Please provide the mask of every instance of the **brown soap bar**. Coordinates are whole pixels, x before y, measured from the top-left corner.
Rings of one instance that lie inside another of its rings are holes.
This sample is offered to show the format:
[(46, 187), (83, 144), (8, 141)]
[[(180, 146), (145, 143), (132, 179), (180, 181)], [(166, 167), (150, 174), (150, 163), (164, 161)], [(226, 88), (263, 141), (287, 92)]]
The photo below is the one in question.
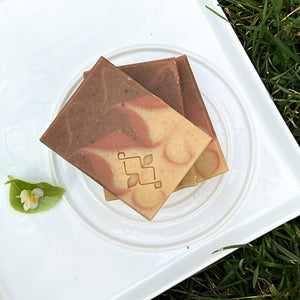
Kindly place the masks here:
[[(193, 186), (200, 182), (224, 173), (228, 171), (228, 167), (214, 129), (190, 66), (186, 54), (177, 58), (172, 58), (139, 63), (130, 65), (120, 66), (119, 68), (140, 83), (147, 89), (162, 99), (196, 125), (213, 137), (211, 142), (194, 165), (179, 184), (177, 190), (187, 187)], [(115, 195), (104, 189), (106, 200), (113, 200), (118, 198)]]
[(151, 93), (130, 77), (109, 62), (105, 58), (101, 57), (61, 111), (41, 138), (42, 142), (64, 158), (110, 191), (146, 218), (151, 220), (210, 142), (211, 137), (174, 110), (162, 100)]
[(201, 155), (182, 182), (181, 185), (185, 184), (185, 179), (188, 179), (189, 174), (197, 177), (198, 182), (200, 182), (213, 177), (224, 173), (228, 171), (228, 167), (214, 129), (206, 108), (202, 98), (195, 79), (186, 55), (184, 55), (177, 58), (176, 59), (177, 64), (180, 76), (185, 115), (187, 119), (210, 135), (213, 139)]
[[(224, 156), (205, 106), (187, 58), (184, 54), (183, 56), (176, 58), (171, 58), (151, 61), (132, 64), (118, 67), (119, 68), (142, 85), (151, 92), (159, 97), (176, 110), (213, 137), (212, 141), (195, 164), (189, 171), (178, 186), (177, 190), (187, 187), (193, 186), (202, 181), (208, 179), (226, 172), (228, 169)], [(114, 200), (119, 198), (104, 188), (105, 200)], [(84, 77), (86, 78), (89, 72), (85, 72)]]
[[(184, 115), (184, 109), (179, 74), (175, 58), (166, 58), (168, 59), (163, 59), (144, 62), (121, 66), (117, 67), (138, 82), (145, 88), (165, 101), (169, 105), (178, 112)], [(193, 186), (198, 183), (197, 176), (191, 176), (191, 170), (179, 185), (182, 188)], [(118, 198), (106, 189), (104, 189), (105, 199), (108, 201), (118, 199)], [(86, 78), (89, 72), (84, 72), (84, 78)]]

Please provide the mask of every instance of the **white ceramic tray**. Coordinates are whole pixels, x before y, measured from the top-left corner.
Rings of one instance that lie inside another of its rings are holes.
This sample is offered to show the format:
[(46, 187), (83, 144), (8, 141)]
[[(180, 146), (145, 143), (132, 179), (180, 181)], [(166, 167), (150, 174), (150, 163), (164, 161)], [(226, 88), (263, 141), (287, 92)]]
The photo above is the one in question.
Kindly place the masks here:
[[(0, 190), (0, 299), (18, 300), (24, 299), (150, 299), (229, 253), (231, 251), (211, 252), (224, 246), (248, 242), (300, 214), (300, 151), (229, 25), (206, 8), (205, 4), (220, 12), (215, 1), (117, 1), (45, 1), (17, 2), (8, 0), (0, 2), (0, 106), (1, 110), (0, 127), (0, 178), (4, 183), (8, 174), (33, 182), (44, 180), (64, 186), (67, 190), (63, 201), (47, 212), (31, 215), (24, 215), (13, 210), (9, 205), (7, 185)], [(104, 201), (102, 188), (49, 150), (39, 142), (39, 138), (82, 79), (82, 72), (90, 67), (101, 54), (117, 65), (187, 54), (214, 125), (230, 168), (228, 173), (172, 195), (152, 222), (148, 222), (119, 201), (108, 203)]]

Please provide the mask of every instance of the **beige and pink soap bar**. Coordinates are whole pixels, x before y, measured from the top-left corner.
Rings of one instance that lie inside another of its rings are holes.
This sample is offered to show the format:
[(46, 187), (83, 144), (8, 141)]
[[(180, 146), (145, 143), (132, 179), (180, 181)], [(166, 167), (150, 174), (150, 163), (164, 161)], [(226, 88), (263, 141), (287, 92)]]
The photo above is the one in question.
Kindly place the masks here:
[[(200, 182), (224, 173), (228, 171), (228, 167), (211, 121), (202, 98), (186, 55), (179, 56), (181, 57), (156, 60), (120, 66), (118, 68), (140, 83), (145, 88), (165, 101), (169, 105), (211, 136), (213, 139), (177, 187), (179, 189), (196, 185)], [(119, 198), (104, 188), (106, 200), (113, 200)], [(88, 72), (85, 72), (85, 79), (88, 75)]]
[(206, 133), (190, 122), (159, 98), (151, 93), (130, 77), (109, 62), (105, 58), (101, 57), (88, 75), (41, 138), (42, 142), (118, 197), (149, 220), (153, 218), (170, 194), (174, 191), (185, 175), (208, 145), (212, 138)]

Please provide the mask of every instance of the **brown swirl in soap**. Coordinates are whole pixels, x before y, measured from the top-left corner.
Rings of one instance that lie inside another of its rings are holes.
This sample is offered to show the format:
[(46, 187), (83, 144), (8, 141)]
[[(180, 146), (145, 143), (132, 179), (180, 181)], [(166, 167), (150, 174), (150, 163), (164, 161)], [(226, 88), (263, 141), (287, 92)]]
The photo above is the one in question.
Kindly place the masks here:
[[(120, 130), (134, 139), (138, 139), (130, 124), (126, 115), (119, 109), (113, 105), (124, 102), (150, 93), (129, 77), (122, 72), (113, 72), (108, 62), (99, 61), (93, 69), (94, 74), (82, 82), (71, 98), (41, 138), (41, 140), (56, 152), (64, 157), (69, 157), (77, 150), (91, 143), (110, 133)], [(97, 64), (101, 64), (101, 68), (96, 66)]]

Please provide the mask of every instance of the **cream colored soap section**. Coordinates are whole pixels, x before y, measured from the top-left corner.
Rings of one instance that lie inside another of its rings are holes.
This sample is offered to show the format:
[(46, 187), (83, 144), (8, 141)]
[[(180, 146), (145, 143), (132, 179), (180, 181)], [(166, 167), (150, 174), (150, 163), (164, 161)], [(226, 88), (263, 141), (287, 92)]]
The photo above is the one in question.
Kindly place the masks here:
[(129, 103), (125, 104), (126, 108), (130, 109), (140, 116), (147, 124), (150, 129), (150, 135), (153, 142), (154, 146), (143, 149), (127, 149), (118, 153), (118, 157), (97, 152), (107, 160), (118, 175), (114, 180), (115, 185), (122, 189), (128, 189), (127, 193), (118, 196), (122, 200), (148, 219), (152, 219), (157, 212), (169, 196), (175, 189), (185, 175), (212, 139), (207, 134), (170, 108), (166, 108), (159, 110), (151, 110)]
[(177, 155), (170, 154), (166, 157), (166, 153), (172, 148), (175, 137), (178, 138), (178, 132), (174, 133), (162, 143), (155, 147), (142, 149), (128, 149), (116, 153), (95, 149), (88, 150), (104, 158), (112, 167), (116, 175), (114, 178), (114, 183), (117, 188), (121, 190), (126, 190), (126, 193), (119, 195), (119, 198), (148, 219), (151, 220), (169, 196), (175, 189), (183, 177), (204, 149), (211, 139), (207, 135), (205, 138), (206, 142), (201, 138), (202, 134), (198, 135), (193, 135), (194, 140), (189, 151), (189, 160), (183, 163), (176, 162)]
[(198, 139), (200, 148), (205, 147), (208, 145), (207, 141), (211, 141), (212, 138), (181, 115), (170, 108), (166, 108), (161, 110), (150, 110), (130, 103), (130, 102), (125, 104), (125, 106), (141, 116), (148, 125), (151, 124), (150, 136), (154, 143), (159, 143), (163, 141), (165, 144), (165, 149), (164, 153), (167, 157), (169, 159), (175, 163), (179, 164), (183, 164), (191, 159), (192, 156), (196, 154), (197, 150), (194, 146), (195, 141), (194, 138)]

